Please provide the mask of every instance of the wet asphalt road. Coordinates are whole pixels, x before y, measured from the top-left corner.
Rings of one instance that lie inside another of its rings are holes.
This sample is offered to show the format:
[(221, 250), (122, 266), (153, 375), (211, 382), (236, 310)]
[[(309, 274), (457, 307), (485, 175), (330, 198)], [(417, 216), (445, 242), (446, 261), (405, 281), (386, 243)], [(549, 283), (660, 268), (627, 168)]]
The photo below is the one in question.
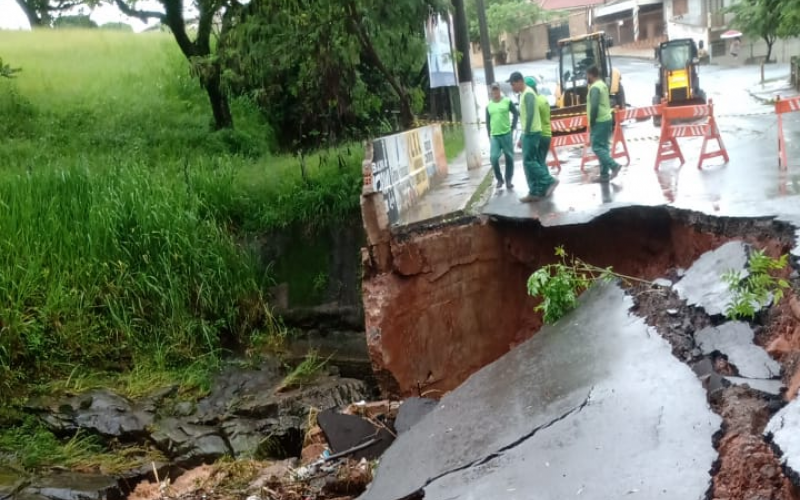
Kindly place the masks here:
[[(761, 72), (757, 66), (702, 66), (700, 70), (701, 86), (714, 103), (717, 122), (730, 159), (728, 165), (720, 158), (709, 160), (700, 171), (697, 167), (703, 139), (696, 137), (678, 139), (687, 163), (682, 166), (675, 160), (665, 162), (656, 172), (654, 168), (660, 130), (649, 121), (625, 123), (624, 130), (631, 161), (611, 184), (601, 184), (591, 181), (599, 172), (596, 162), (591, 163), (585, 174), (579, 170), (582, 147), (559, 149), (562, 170), (557, 175), (561, 182), (552, 198), (532, 204), (521, 204), (517, 199), (527, 193), (523, 185), (518, 185), (515, 192), (501, 191), (493, 194), (482, 212), (489, 216), (514, 219), (537, 218), (545, 225), (581, 224), (618, 206), (642, 205), (647, 206), (668, 205), (720, 216), (747, 216), (776, 217), (800, 224), (800, 161), (796, 160), (800, 150), (800, 118), (800, 113), (785, 115), (784, 126), (788, 140), (789, 169), (778, 169), (777, 151), (778, 121), (772, 106), (761, 103), (747, 92), (759, 82)], [(616, 57), (613, 64), (621, 70), (627, 98), (633, 107), (651, 104), (656, 72), (653, 61)], [(506, 79), (513, 70), (536, 75), (555, 75), (556, 64), (548, 60), (534, 63), (496, 68), (496, 79)], [(787, 65), (772, 65), (766, 68), (766, 79), (789, 75)], [(476, 71), (476, 80), (482, 79), (482, 74)]]

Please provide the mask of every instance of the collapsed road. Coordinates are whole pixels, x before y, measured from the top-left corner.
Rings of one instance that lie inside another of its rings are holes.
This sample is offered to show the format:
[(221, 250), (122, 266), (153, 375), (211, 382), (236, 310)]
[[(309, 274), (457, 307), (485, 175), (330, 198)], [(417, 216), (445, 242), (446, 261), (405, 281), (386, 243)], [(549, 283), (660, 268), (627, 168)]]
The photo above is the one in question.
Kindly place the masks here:
[(722, 420), (709, 409), (702, 386), (690, 368), (673, 358), (669, 344), (649, 329), (642, 319), (627, 313), (634, 303), (617, 286), (603, 285), (586, 292), (578, 309), (555, 325), (544, 327), (536, 336), (470, 378), (465, 384), (443, 398), (432, 413), (398, 440), (383, 458), (376, 480), (363, 500), (402, 499), (423, 488), (426, 499), (545, 498), (560, 499), (581, 495), (585, 498), (618, 498), (635, 494), (635, 498), (702, 499), (711, 484), (709, 472), (717, 456), (711, 441)]
[[(380, 217), (364, 218), (371, 245), (363, 252), (365, 313), (370, 354), (384, 394), (401, 397), (424, 396), (440, 400), (431, 412), (397, 439), (382, 458), (373, 482), (362, 500), (507, 498), (512, 499), (615, 498), (714, 499), (721, 500), (800, 499), (797, 478), (796, 403), (781, 410), (800, 385), (800, 335), (794, 335), (800, 316), (792, 316), (786, 300), (748, 322), (729, 322), (722, 314), (730, 295), (721, 278), (729, 270), (746, 272), (749, 254), (757, 248), (774, 257), (795, 250), (795, 224), (775, 217), (717, 217), (670, 207), (617, 207), (579, 224), (549, 227), (536, 220), (513, 220), (466, 216), (390, 231), (380, 227)], [(652, 282), (634, 286), (629, 283), (598, 286), (585, 293), (577, 309), (554, 324), (542, 326), (541, 316), (533, 310), (537, 302), (525, 293), (526, 278), (537, 268), (557, 261), (552, 249), (560, 245), (582, 260)]]

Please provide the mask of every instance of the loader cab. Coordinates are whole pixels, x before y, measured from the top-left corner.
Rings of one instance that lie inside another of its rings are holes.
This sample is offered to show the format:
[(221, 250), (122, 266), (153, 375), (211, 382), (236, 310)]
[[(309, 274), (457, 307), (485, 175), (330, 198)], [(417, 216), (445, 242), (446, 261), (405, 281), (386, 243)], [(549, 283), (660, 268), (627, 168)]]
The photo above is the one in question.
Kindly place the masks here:
[(586, 35), (560, 40), (558, 44), (559, 48), (559, 80), (557, 108), (570, 108), (586, 104), (588, 89), (587, 70), (592, 66), (597, 66), (610, 91), (613, 105), (624, 106), (625, 102), (620, 82), (620, 76), (618, 71), (612, 68), (611, 58), (608, 53), (608, 48), (614, 43), (602, 31)]
[(655, 86), (654, 105), (665, 99), (668, 105), (673, 106), (700, 104), (706, 104), (705, 92), (700, 88), (698, 72), (699, 60), (697, 45), (693, 39), (686, 38), (667, 41), (660, 44), (657, 53), (657, 64), (659, 76)]

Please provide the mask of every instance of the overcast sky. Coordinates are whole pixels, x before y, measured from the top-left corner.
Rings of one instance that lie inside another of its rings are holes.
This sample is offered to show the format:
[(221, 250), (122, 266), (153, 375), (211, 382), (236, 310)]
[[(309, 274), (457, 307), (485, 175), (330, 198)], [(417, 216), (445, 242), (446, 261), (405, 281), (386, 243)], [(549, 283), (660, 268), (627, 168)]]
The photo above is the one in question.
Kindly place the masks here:
[[(110, 22), (123, 22), (131, 25), (136, 32), (142, 31), (149, 26), (138, 20), (123, 15), (116, 7), (107, 4), (103, 4), (91, 11), (90, 18), (100, 25)], [(23, 12), (15, 0), (0, 0), (0, 29), (29, 29), (29, 24)], [(137, 6), (142, 9), (147, 9), (158, 10), (158, 3), (151, 0), (144, 0), (146, 1), (137, 2)], [(85, 14), (90, 12), (88, 8), (84, 8)], [(74, 13), (80, 13), (78, 8)], [(151, 21), (151, 25), (156, 23)]]

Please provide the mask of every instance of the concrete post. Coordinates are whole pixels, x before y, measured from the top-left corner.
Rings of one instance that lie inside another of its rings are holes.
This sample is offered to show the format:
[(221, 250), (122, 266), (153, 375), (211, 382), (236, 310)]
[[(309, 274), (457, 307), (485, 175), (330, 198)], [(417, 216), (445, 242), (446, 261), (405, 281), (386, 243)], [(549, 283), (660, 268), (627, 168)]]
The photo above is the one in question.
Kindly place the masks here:
[(460, 54), (458, 68), (459, 88), (461, 101), (462, 121), (465, 143), (465, 151), (467, 167), (470, 170), (480, 168), (482, 163), (480, 144), (480, 128), (478, 120), (477, 104), (475, 98), (472, 73), (469, 54), (470, 49), (464, 0), (452, 0), (454, 8), (454, 20), (456, 48)]

